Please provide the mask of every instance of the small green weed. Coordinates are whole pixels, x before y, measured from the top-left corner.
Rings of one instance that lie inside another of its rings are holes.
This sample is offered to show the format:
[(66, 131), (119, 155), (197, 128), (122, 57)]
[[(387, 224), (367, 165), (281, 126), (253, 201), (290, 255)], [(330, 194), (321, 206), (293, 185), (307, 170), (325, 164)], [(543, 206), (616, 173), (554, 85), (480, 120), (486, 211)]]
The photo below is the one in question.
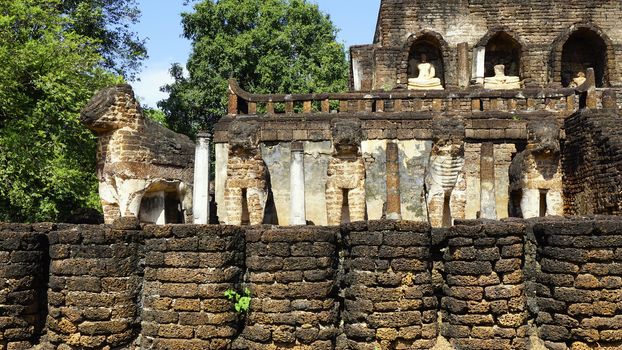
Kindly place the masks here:
[(225, 291), (224, 295), (230, 300), (234, 302), (234, 308), (237, 313), (247, 313), (250, 308), (251, 297), (251, 293), (249, 289), (245, 287), (243, 295), (232, 289)]

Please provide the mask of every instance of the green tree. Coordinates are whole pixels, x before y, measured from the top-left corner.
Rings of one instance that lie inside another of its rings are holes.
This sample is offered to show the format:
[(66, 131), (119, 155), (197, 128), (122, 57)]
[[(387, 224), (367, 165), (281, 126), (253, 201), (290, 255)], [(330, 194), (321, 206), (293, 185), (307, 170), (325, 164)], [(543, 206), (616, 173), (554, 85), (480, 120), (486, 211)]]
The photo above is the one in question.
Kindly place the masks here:
[(157, 105), (166, 112), (168, 125), (177, 132), (192, 134), (201, 129), (208, 128), (226, 112), (227, 80), (231, 77), (237, 79), (244, 88), (255, 93), (302, 93), (343, 91), (347, 88), (348, 70), (344, 46), (336, 41), (336, 29), (329, 17), (321, 12), (317, 5), (301, 0), (204, 0), (194, 5), (194, 12), (182, 14), (184, 36), (192, 41), (193, 50), (187, 64), (188, 76), (184, 75), (183, 68), (177, 63), (170, 69), (175, 82), (162, 88), (170, 97)]
[(72, 29), (76, 22), (59, 9), (60, 0), (0, 0), (0, 70), (0, 221), (19, 222), (23, 221), (66, 220), (76, 208), (99, 208), (95, 170), (95, 139), (78, 121), (79, 112), (96, 90), (122, 80), (103, 68), (100, 41), (80, 34)]
[(59, 2), (58, 7), (59, 11), (73, 19), (68, 24), (71, 30), (78, 34), (98, 40), (98, 51), (104, 58), (101, 63), (103, 67), (130, 80), (134, 80), (142, 62), (147, 56), (145, 40), (129, 29), (129, 25), (137, 23), (140, 18), (140, 11), (137, 6), (136, 0), (64, 0)]

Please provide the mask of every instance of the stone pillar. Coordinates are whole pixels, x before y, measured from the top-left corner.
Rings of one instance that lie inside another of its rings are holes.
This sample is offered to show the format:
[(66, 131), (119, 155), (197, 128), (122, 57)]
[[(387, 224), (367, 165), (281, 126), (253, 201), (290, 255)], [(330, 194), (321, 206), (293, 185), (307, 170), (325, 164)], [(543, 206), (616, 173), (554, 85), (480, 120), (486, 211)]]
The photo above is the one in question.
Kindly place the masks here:
[(464, 174), (466, 185), (466, 196), (465, 219), (476, 219), (479, 215), (481, 205), (480, 174), (480, 164), (481, 144), (465, 143), (465, 159)]
[(209, 133), (199, 133), (197, 136), (197, 141), (195, 153), (194, 183), (193, 190), (193, 210), (194, 224), (208, 224), (210, 215), (209, 211), (210, 197), (209, 192), (210, 170), (210, 152)]
[(290, 225), (306, 225), (305, 202), (305, 185), (304, 162), (304, 146), (302, 142), (292, 142), (291, 147), (290, 180)]
[(521, 203), (521, 211), (524, 219), (540, 217), (540, 199), (541, 193), (539, 189), (535, 188), (523, 188), (522, 192)]
[(459, 43), (458, 46), (458, 86), (461, 88), (465, 88), (469, 86), (471, 76), (471, 72), (469, 70), (468, 43)]
[(512, 154), (516, 152), (515, 144), (494, 145), (494, 157), (495, 193), (495, 198), (497, 219), (501, 219), (509, 217), (508, 207), (509, 201), (509, 169), (512, 159)]
[(390, 220), (401, 220), (401, 209), (400, 190), (399, 167), (399, 153), (398, 144), (393, 142), (388, 142), (386, 150), (386, 171), (387, 193), (387, 207), (386, 218)]
[(588, 68), (586, 74), (586, 83), (582, 84), (585, 85), (587, 89), (586, 91), (587, 95), (586, 100), (586, 107), (590, 109), (596, 109), (598, 106), (598, 98), (596, 92), (595, 74), (593, 68)]
[(485, 68), (485, 47), (476, 47), (473, 49), (472, 72), (472, 77), (476, 84), (484, 84)]
[(482, 143), (481, 153), (480, 172), (481, 180), (480, 178), (481, 196), (481, 210), (480, 214), (481, 218), (496, 220), (497, 218), (496, 212), (495, 191), (494, 155), (494, 143)]
[(156, 224), (159, 225), (165, 225), (166, 223), (166, 213), (165, 209), (166, 205), (166, 196), (165, 192), (161, 191), (156, 194), (157, 199), (157, 203), (159, 204), (155, 213), (157, 216)]
[(221, 224), (227, 222), (227, 214), (225, 200), (225, 194), (228, 165), (228, 158), (229, 148), (228, 144), (222, 143), (215, 143), (214, 147), (215, 149), (215, 176), (214, 180), (215, 186), (215, 199), (217, 206), (217, 215)]

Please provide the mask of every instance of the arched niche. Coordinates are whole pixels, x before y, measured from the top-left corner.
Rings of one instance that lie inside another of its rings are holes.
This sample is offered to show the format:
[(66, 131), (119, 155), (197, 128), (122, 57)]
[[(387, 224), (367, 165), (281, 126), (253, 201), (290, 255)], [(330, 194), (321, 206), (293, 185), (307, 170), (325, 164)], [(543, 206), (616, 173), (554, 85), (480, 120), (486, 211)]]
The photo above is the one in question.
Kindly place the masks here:
[(588, 68), (594, 68), (596, 86), (601, 87), (605, 86), (607, 66), (607, 47), (605, 42), (597, 33), (590, 29), (583, 27), (573, 32), (568, 38), (562, 47), (561, 64), (561, 84), (566, 87), (570, 85), (579, 72), (585, 73)]
[(434, 66), (436, 73), (436, 77), (440, 79), (443, 86), (445, 85), (445, 70), (442, 51), (441, 48), (441, 43), (435, 38), (431, 36), (424, 36), (413, 42), (408, 55), (408, 59), (407, 78), (417, 78), (419, 75), (418, 65), (423, 62), (421, 58), (425, 57), (426, 61)]
[(549, 81), (560, 84), (567, 87), (579, 70), (584, 71), (591, 66), (595, 71), (595, 78), (597, 87), (604, 87), (608, 85), (612, 77), (616, 77), (614, 48), (613, 43), (610, 39), (600, 28), (593, 24), (589, 23), (579, 23), (573, 25), (561, 33), (553, 43), (549, 63)]
[(494, 34), (488, 39), (486, 44), (484, 69), (486, 77), (491, 77), (495, 75), (494, 66), (501, 64), (505, 65), (505, 74), (508, 76), (521, 76), (521, 67), (522, 45), (513, 37), (505, 31), (501, 31)]
[(448, 73), (445, 65), (448, 61), (450, 57), (450, 53), (449, 46), (440, 34), (429, 30), (425, 30), (414, 35), (411, 35), (405, 43), (402, 52), (401, 63), (398, 68), (398, 80), (402, 83), (406, 83), (409, 78), (416, 78), (419, 74), (417, 66), (421, 63), (421, 55), (424, 54), (427, 56), (427, 61), (433, 65), (436, 71), (436, 77), (440, 79), (443, 86), (448, 82)]

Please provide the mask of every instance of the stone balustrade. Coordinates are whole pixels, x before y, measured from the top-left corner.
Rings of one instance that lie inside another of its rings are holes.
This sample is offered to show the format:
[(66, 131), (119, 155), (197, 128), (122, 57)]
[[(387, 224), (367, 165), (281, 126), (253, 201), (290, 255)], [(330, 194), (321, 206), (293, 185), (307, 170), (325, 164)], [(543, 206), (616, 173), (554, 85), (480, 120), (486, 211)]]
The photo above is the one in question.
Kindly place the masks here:
[(431, 113), (453, 112), (470, 113), (503, 112), (508, 114), (540, 112), (549, 112), (553, 114), (570, 115), (580, 107), (582, 93), (591, 94), (594, 105), (599, 103), (601, 92), (593, 90), (589, 92), (571, 88), (549, 88), (531, 87), (515, 90), (488, 90), (481, 87), (472, 87), (467, 89), (451, 88), (444, 90), (414, 91), (404, 90), (336, 93), (296, 94), (252, 94), (240, 88), (236, 80), (230, 80), (228, 112), (229, 116), (242, 115), (282, 115), (302, 117), (310, 115), (335, 114), (373, 114), (377, 116), (390, 115), (395, 118), (425, 115)]

